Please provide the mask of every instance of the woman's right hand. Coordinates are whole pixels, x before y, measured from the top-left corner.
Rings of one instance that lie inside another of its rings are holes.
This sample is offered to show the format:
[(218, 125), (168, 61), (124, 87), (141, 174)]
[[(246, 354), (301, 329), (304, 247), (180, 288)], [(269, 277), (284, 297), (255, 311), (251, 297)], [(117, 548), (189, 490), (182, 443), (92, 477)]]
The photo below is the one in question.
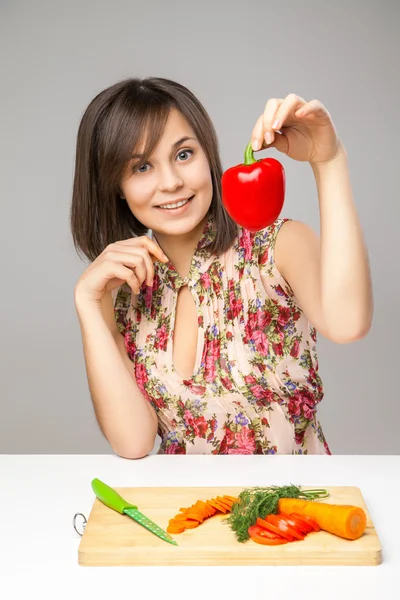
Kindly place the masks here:
[(158, 245), (147, 236), (141, 236), (115, 242), (107, 246), (104, 250), (89, 266), (80, 277), (75, 287), (75, 299), (99, 303), (105, 294), (126, 282), (131, 288), (137, 295), (144, 281), (151, 286), (154, 278), (154, 260), (158, 259), (165, 263), (168, 259)]

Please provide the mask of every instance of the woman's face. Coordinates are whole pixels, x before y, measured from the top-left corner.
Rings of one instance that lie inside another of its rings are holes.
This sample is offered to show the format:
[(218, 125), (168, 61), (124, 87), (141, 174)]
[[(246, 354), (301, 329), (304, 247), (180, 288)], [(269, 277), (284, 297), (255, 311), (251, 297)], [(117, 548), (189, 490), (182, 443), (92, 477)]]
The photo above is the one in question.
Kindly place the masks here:
[[(177, 109), (171, 109), (163, 135), (147, 163), (141, 163), (141, 157), (137, 154), (131, 161), (121, 187), (122, 194), (126, 199), (130, 209), (136, 218), (147, 227), (157, 233), (168, 235), (182, 235), (194, 230), (205, 217), (210, 207), (213, 192), (211, 174), (207, 158), (189, 123)], [(184, 206), (175, 209), (165, 206), (190, 199)], [(183, 141), (182, 138), (190, 138)]]

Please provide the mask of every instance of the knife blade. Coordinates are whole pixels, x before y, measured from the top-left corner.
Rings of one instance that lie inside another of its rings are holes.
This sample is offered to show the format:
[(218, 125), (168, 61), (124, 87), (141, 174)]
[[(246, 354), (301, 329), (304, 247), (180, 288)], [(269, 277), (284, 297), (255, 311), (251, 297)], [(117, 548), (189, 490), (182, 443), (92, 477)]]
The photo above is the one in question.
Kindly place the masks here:
[(92, 489), (98, 499), (104, 504), (110, 508), (120, 513), (128, 516), (157, 536), (165, 541), (174, 545), (178, 545), (176, 541), (164, 530), (138, 510), (138, 507), (128, 502), (124, 499), (112, 488), (100, 480), (96, 478), (91, 481)]

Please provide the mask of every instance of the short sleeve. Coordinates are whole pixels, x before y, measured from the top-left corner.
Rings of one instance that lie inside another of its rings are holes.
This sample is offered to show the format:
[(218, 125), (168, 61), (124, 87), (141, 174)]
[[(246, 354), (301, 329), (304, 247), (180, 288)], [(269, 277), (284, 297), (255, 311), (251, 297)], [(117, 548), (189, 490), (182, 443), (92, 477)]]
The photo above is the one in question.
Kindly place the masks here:
[(278, 234), (283, 224), (291, 219), (287, 218), (282, 218), (276, 220), (274, 223), (258, 232), (255, 237), (255, 245), (257, 249), (258, 258), (258, 262), (260, 266), (260, 271), (268, 272), (275, 267), (275, 247)]
[(278, 234), (284, 223), (292, 219), (287, 218), (280, 218), (266, 228), (261, 230), (255, 234), (254, 243), (254, 249), (255, 253), (258, 258), (259, 271), (263, 285), (268, 294), (274, 297), (278, 292), (279, 296), (286, 295), (294, 298), (294, 294), (289, 284), (280, 272), (275, 261), (275, 247)]
[(117, 327), (119, 331), (124, 336), (128, 328), (130, 318), (129, 317), (131, 309), (132, 290), (128, 284), (125, 283), (117, 289), (112, 292), (112, 296), (114, 301), (114, 316)]

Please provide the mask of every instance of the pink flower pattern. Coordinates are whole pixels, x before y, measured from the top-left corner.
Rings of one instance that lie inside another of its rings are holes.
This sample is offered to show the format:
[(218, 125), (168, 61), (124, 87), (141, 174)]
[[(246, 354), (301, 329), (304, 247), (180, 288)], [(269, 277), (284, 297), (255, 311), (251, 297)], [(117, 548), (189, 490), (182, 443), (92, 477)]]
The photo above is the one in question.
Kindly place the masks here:
[(280, 228), (288, 219), (278, 219), (270, 226), (254, 234), (240, 227), (235, 242), (226, 252), (218, 256), (209, 252), (209, 246), (215, 235), (214, 220), (210, 216), (193, 257), (189, 274), (189, 287), (197, 307), (199, 340), (197, 368), (190, 379), (182, 379), (174, 368), (172, 359), (174, 310), (178, 293), (184, 282), (172, 264), (155, 261), (155, 275), (152, 288), (144, 284), (136, 296), (126, 283), (116, 291), (114, 308), (117, 327), (124, 337), (127, 353), (134, 366), (133, 373), (145, 398), (154, 408), (158, 416), (161, 444), (158, 452), (168, 454), (273, 454), (280, 453), (303, 454), (331, 454), (317, 416), (317, 407), (323, 396), (323, 387), (318, 372), (318, 360), (316, 348), (317, 333), (298, 304), (292, 290), (277, 268), (274, 259), (275, 242)]

